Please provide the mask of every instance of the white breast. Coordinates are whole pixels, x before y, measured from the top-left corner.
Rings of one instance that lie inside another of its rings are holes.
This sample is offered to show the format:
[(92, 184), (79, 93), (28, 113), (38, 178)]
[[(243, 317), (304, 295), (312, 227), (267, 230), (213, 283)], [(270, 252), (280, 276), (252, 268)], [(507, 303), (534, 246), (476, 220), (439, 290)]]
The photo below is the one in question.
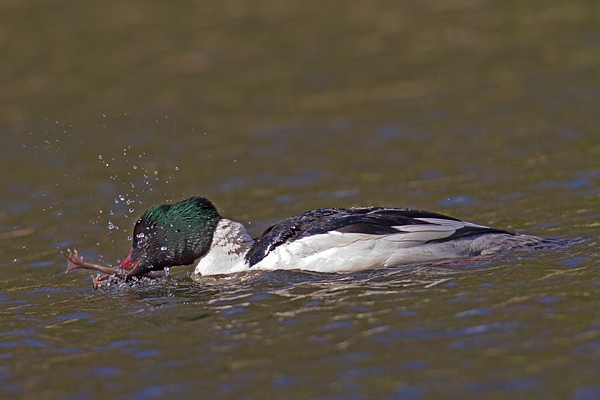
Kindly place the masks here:
[(210, 249), (206, 254), (195, 261), (194, 270), (194, 274), (206, 275), (225, 274), (239, 272), (248, 269), (244, 256), (252, 245), (253, 241), (242, 224), (226, 219), (222, 219), (218, 224), (214, 233)]

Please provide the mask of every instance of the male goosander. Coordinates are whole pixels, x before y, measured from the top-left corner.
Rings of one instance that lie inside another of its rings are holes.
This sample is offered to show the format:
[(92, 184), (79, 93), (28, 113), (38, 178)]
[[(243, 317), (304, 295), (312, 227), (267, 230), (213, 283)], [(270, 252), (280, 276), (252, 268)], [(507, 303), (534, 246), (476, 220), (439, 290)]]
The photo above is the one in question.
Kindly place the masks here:
[(155, 206), (147, 210), (136, 222), (131, 250), (120, 267), (127, 271), (127, 277), (140, 276), (152, 271), (174, 266), (194, 264), (194, 275), (212, 275), (254, 270), (296, 269), (323, 272), (347, 271), (406, 264), (448, 260), (490, 255), (503, 251), (534, 246), (547, 243), (548, 239), (519, 234), (475, 224), (432, 212), (408, 209), (376, 207), (344, 208), (322, 208), (287, 218), (269, 227), (256, 240), (251, 238), (242, 224), (223, 218), (208, 198), (192, 197), (173, 204)]

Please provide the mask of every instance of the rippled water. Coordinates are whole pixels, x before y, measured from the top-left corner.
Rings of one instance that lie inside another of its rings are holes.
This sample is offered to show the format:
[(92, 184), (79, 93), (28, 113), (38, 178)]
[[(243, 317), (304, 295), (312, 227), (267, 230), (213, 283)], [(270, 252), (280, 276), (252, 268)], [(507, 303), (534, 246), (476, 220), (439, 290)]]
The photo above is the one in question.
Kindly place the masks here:
[[(0, 393), (7, 398), (273, 398), (381, 398), (408, 399), (450, 397), (599, 399), (600, 393), (600, 275), (598, 246), (600, 207), (600, 29), (596, 2), (451, 2), (385, 3), (287, 2), (149, 3), (110, 2), (40, 5), (18, 2), (1, 4), (0, 157), (3, 194), (0, 198)], [(174, 268), (162, 279), (92, 289), (90, 276), (81, 270), (68, 274), (60, 251), (76, 247), (89, 261), (116, 266), (128, 253), (134, 220), (149, 206), (194, 195), (210, 197), (224, 216), (245, 223), (254, 236), (280, 218), (318, 207), (376, 205), (420, 208), (523, 233), (580, 240), (567, 247), (502, 255), (493, 259), (333, 274), (276, 271), (190, 281), (185, 267)]]

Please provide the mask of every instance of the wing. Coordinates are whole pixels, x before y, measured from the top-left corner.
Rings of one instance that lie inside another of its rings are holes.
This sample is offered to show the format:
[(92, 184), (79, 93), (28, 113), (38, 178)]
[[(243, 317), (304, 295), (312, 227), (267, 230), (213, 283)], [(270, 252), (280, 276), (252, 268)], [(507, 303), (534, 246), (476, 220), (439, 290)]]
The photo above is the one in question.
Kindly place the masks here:
[(245, 257), (250, 266), (257, 264), (270, 252), (279, 246), (305, 237), (322, 234), (333, 231), (344, 233), (355, 233), (384, 236), (397, 235), (398, 242), (404, 243), (399, 247), (405, 247), (434, 242), (442, 242), (459, 238), (490, 233), (511, 233), (506, 231), (487, 227), (466, 222), (437, 213), (418, 210), (375, 207), (364, 207), (347, 209), (339, 208), (332, 208), (320, 209), (303, 213), (283, 220), (271, 226), (257, 238)]

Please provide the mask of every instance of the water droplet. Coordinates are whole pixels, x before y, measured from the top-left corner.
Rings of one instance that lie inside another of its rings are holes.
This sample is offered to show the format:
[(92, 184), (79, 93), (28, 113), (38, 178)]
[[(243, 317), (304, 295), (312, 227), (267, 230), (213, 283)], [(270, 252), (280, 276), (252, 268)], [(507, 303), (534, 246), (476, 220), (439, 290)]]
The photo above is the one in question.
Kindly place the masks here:
[(176, 165), (175, 170), (179, 170), (179, 166), (178, 168)]
[(161, 246), (160, 250), (162, 251), (166, 251), (168, 249), (167, 246)]
[(129, 211), (131, 213), (133, 213), (135, 210), (132, 208), (130, 208)]
[(103, 159), (102, 155), (99, 155), (99, 159), (102, 160)]

